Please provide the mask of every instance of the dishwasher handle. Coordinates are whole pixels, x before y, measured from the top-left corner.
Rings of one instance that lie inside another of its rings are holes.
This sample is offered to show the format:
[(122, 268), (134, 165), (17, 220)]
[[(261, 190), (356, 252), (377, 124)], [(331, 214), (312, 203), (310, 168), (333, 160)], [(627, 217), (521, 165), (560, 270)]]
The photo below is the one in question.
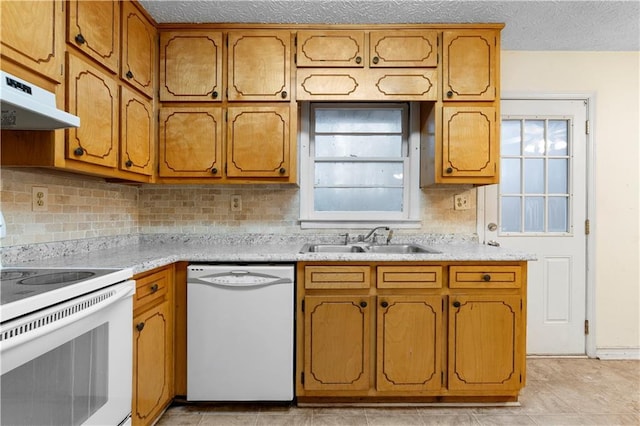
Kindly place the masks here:
[(243, 270), (231, 270), (229, 271), (196, 277), (192, 276), (188, 278), (188, 283), (210, 285), (210, 286), (230, 288), (252, 288), (283, 284), (293, 284), (292, 279), (287, 277), (279, 277), (268, 274), (259, 273)]

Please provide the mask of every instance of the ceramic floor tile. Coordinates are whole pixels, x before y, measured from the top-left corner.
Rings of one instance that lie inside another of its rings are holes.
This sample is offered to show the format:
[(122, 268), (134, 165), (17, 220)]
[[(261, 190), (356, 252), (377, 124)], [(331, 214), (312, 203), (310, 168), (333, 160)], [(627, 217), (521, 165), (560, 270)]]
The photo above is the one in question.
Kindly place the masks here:
[(531, 417), (537, 425), (550, 426), (584, 426), (628, 426), (637, 426), (640, 422), (640, 417), (633, 415), (621, 415), (599, 414), (597, 415), (564, 415), (560, 416), (548, 415), (532, 415)]
[(258, 415), (257, 413), (253, 414), (213, 413), (204, 413), (198, 425), (199, 426), (251, 426), (257, 424)]
[(272, 413), (266, 414), (261, 412), (258, 416), (256, 426), (312, 426), (313, 417), (311, 413), (294, 413), (278, 414)]
[(477, 420), (480, 425), (503, 425), (507, 426), (526, 425), (534, 425), (536, 424), (532, 418), (526, 415), (518, 415), (498, 414), (496, 415), (492, 414), (486, 415), (478, 414), (474, 414), (475, 419)]
[(385, 412), (381, 411), (371, 414), (367, 413), (367, 424), (370, 426), (425, 426), (422, 417), (418, 414), (401, 414), (390, 411)]
[(456, 413), (449, 413), (451, 414), (422, 415), (423, 422), (425, 426), (470, 426), (479, 425), (479, 423), (472, 414)]
[(366, 417), (363, 415), (348, 415), (332, 414), (316, 415), (314, 414), (312, 421), (312, 426), (366, 426), (368, 425)]

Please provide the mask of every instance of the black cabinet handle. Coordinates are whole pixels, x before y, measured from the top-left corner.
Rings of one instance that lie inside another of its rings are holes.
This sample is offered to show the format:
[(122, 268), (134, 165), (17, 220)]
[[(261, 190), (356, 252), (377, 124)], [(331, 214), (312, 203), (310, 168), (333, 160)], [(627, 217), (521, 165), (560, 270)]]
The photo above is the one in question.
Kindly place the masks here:
[(79, 147), (75, 149), (73, 153), (77, 156), (82, 156), (84, 153), (84, 149), (80, 147)]
[(372, 60), (373, 64), (377, 64), (379, 63), (379, 59), (376, 55), (376, 57), (373, 57)]
[(75, 36), (75, 41), (79, 44), (83, 44), (87, 41), (86, 40), (82, 34), (80, 33)]
[(215, 99), (218, 97), (218, 93), (217, 91), (213, 91), (212, 94), (212, 98)]
[(145, 323), (143, 322), (141, 322), (136, 325), (136, 328), (139, 332), (142, 331), (145, 326)]
[(461, 305), (462, 304), (458, 301), (455, 301), (454, 300), (453, 305), (455, 308), (459, 308)]
[(288, 95), (287, 91), (282, 91), (281, 93), (281, 97), (284, 99), (286, 99)]
[(356, 64), (360, 64), (362, 62), (362, 58), (359, 56), (358, 55), (355, 59)]
[(217, 174), (218, 173), (218, 169), (215, 167), (211, 169), (211, 173), (213, 174)]
[(366, 301), (362, 301), (361, 303), (360, 301), (360, 306), (363, 308), (367, 307), (367, 303)]
[(388, 302), (384, 301), (381, 302), (381, 307), (385, 308), (389, 306)]
[(150, 286), (151, 293), (155, 293), (158, 289), (159, 287), (157, 283), (154, 284)]
[(453, 97), (453, 92), (451, 91), (447, 91), (446, 96), (449, 98)]
[(133, 73), (129, 70), (128, 72), (127, 70), (126, 76), (128, 79), (132, 79), (134, 77)]
[(131, 160), (127, 160), (125, 164), (126, 167), (129, 168), (133, 166), (133, 162)]
[(452, 174), (453, 172), (453, 168), (449, 167), (446, 169), (446, 173), (448, 174)]
[(286, 173), (286, 169), (283, 167), (282, 166), (279, 170), (280, 175), (281, 174), (285, 174)]
[(482, 277), (482, 279), (486, 282), (492, 281), (491, 280), (491, 276), (488, 274), (484, 274)]

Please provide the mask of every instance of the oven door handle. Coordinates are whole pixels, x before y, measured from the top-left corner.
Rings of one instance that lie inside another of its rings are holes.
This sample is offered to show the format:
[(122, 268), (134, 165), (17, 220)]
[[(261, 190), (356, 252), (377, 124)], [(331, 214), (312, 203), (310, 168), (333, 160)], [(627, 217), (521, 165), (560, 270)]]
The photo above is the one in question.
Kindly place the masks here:
[(83, 319), (120, 301), (135, 294), (135, 281), (125, 281), (125, 282), (79, 297), (7, 323), (0, 327), (0, 347), (3, 352), (11, 349)]

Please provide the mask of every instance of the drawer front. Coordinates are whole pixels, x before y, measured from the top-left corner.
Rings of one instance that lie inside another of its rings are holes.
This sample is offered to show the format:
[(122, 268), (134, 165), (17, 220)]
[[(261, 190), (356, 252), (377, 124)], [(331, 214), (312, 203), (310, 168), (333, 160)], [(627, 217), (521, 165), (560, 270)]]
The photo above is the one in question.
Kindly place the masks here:
[(163, 270), (136, 279), (136, 292), (135, 296), (134, 309), (152, 302), (161, 300), (165, 297), (168, 289), (170, 274), (170, 270)]
[(521, 268), (518, 266), (490, 266), (477, 265), (473, 266), (450, 266), (449, 285), (452, 288), (519, 288), (521, 285)]
[(377, 288), (442, 288), (442, 266), (379, 266), (377, 269)]
[(370, 267), (366, 266), (307, 266), (305, 269), (305, 289), (338, 289), (345, 288), (349, 289), (360, 288), (370, 288)]

